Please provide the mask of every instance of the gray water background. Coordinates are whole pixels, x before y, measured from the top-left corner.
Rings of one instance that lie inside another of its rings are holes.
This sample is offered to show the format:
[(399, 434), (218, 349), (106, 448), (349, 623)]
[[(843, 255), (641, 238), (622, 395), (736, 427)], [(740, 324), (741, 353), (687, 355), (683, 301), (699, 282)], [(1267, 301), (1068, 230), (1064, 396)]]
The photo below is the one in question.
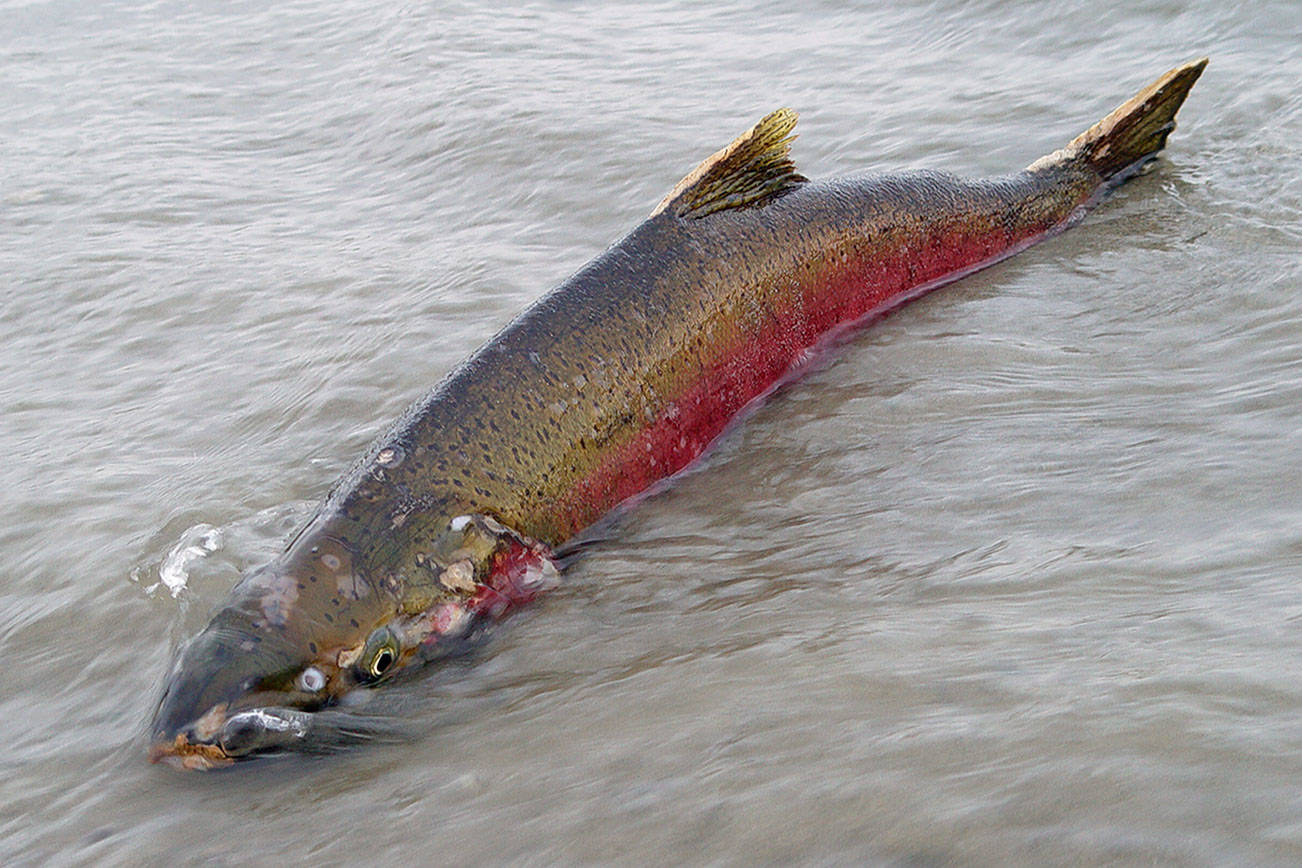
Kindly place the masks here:
[[(1302, 4), (1279, 2), (997, 2), (628, 4), (20, 2), (0, 2), (0, 856), (6, 864), (495, 863), (1297, 864), (1302, 861), (1302, 444)], [(695, 162), (780, 104), (803, 112), (795, 159), (808, 176), (929, 166), (977, 176), (1012, 170), (1059, 146), (1170, 65), (1211, 54), (1165, 157), (1069, 233), (934, 294), (858, 334), (721, 441), (700, 467), (609, 525), (559, 589), (502, 626), (480, 655), (398, 686), (387, 700), (414, 728), (411, 738), (322, 759), (297, 758), (188, 777), (144, 763), (145, 728), (175, 644), (201, 627), (242, 570), (271, 556), (375, 434), (513, 315), (637, 223)], [(187, 580), (174, 598), (159, 573)]]

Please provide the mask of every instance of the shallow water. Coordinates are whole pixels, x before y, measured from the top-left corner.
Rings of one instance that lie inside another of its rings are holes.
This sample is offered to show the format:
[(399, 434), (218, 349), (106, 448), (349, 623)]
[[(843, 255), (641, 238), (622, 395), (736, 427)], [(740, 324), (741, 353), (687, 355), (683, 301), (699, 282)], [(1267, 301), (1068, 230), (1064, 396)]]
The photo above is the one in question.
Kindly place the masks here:
[[(887, 11), (836, 4), (534, 4), (513, 13), (491, 5), (127, 3), (0, 2), (0, 490), (0, 854), (7, 864), (408, 860), (519, 862), (1280, 863), (1302, 862), (1302, 450), (1296, 420), (1302, 393), (1302, 8), (1295, 3), (1119, 2), (1046, 16), (1031, 2), (907, 2)], [(383, 701), (413, 729), (409, 738), (323, 759), (286, 759), (189, 777), (144, 763), (144, 730), (175, 643), (197, 630), (242, 570), (272, 555), (372, 436), (512, 316), (635, 224), (694, 163), (779, 104), (803, 111), (796, 160), (808, 176), (926, 166), (976, 175), (1012, 170), (1061, 145), (1171, 64), (1211, 54), (1166, 156), (1070, 232), (922, 300), (857, 335), (725, 438), (699, 467), (608, 525), (558, 590), (502, 626), (479, 654), (398, 687)]]

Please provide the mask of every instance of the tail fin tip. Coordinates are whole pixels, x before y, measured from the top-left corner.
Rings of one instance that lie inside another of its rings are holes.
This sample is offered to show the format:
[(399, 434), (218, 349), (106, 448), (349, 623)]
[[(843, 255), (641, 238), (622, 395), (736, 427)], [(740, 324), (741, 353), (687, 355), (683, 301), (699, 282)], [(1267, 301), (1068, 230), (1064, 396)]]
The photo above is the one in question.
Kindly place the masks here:
[(1164, 147), (1168, 136), (1175, 127), (1175, 115), (1210, 59), (1203, 57), (1175, 67), (1164, 74), (1075, 139), (1062, 150), (1033, 164), (1031, 168), (1046, 162), (1080, 161), (1108, 181), (1149, 159)]

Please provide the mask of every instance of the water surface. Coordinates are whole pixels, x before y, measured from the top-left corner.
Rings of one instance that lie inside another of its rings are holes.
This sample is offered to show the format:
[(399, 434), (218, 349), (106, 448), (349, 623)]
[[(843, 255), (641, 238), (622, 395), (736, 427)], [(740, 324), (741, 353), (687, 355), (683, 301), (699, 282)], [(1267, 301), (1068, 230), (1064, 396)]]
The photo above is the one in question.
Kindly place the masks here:
[[(0, 17), (0, 657), (0, 855), (9, 863), (376, 861), (690, 862), (1295, 864), (1302, 860), (1302, 449), (1296, 421), (1302, 394), (1302, 11), (1295, 2), (1110, 2), (1052, 15), (1030, 2), (851, 4), (533, 4), (517, 11), (477, 2), (388, 7), (352, 2), (145, 4), (10, 0)], [(609, 525), (558, 590), (506, 624), (480, 654), (398, 687), (386, 701), (414, 726), (411, 739), (324, 759), (286, 759), (198, 777), (144, 764), (144, 731), (175, 644), (198, 629), (243, 570), (271, 556), (375, 434), (517, 312), (637, 223), (694, 163), (778, 105), (803, 112), (795, 159), (808, 176), (929, 166), (975, 175), (1010, 171), (1061, 145), (1167, 67), (1204, 53), (1213, 56), (1164, 158), (1069, 233), (928, 297), (861, 333), (727, 436), (698, 468)]]

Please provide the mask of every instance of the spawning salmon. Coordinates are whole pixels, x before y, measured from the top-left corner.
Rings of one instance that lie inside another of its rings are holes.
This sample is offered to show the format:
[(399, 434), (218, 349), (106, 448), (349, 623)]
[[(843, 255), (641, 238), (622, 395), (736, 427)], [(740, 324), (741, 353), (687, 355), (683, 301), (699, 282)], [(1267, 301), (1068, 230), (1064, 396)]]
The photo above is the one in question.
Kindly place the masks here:
[(1063, 148), (1010, 175), (977, 181), (931, 171), (810, 181), (797, 172), (789, 153), (796, 114), (776, 110), (687, 175), (639, 226), (521, 314), (405, 413), (342, 478), (278, 557), (244, 576), (207, 626), (179, 652), (153, 720), (150, 758), (187, 769), (208, 769), (261, 753), (310, 747), (323, 719), (353, 692), (382, 684), (401, 671), (455, 651), (489, 622), (557, 583), (556, 548), (628, 499), (692, 463), (746, 406), (767, 393), (828, 335), (1021, 250), (1076, 221), (1086, 210), (1164, 147), (1177, 111), (1207, 62), (1202, 58), (1169, 71)]

